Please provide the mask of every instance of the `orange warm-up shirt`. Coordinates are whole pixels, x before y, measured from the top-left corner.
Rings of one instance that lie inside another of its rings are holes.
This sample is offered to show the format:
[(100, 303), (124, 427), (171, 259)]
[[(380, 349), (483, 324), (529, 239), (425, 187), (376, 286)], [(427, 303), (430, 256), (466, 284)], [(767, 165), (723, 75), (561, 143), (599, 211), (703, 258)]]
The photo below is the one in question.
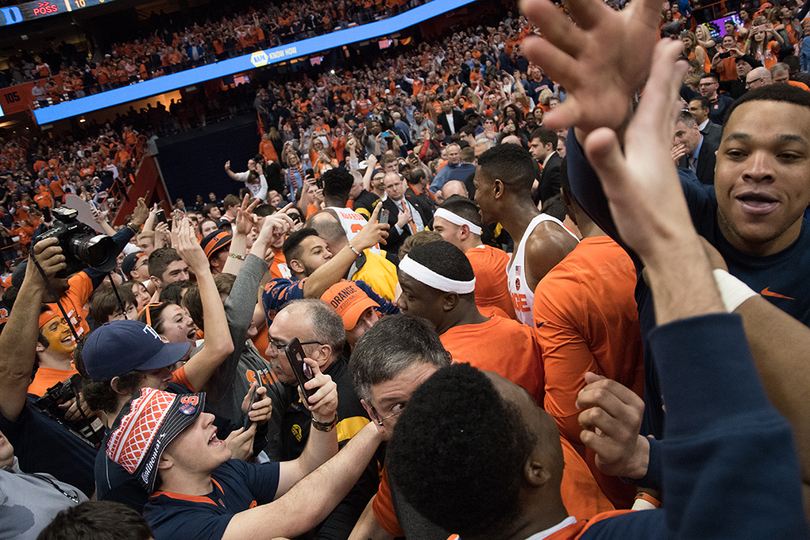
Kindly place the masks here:
[(284, 278), (288, 278), (292, 277), (288, 265), (287, 267), (286, 259), (281, 248), (271, 248), (274, 254), (273, 264), (270, 267), (272, 279)]
[(509, 255), (502, 250), (486, 245), (481, 245), (467, 251), (466, 255), (470, 262), (476, 278), (475, 293), (476, 305), (480, 307), (493, 306), (500, 308), (511, 318), (516, 320), (513, 305), (508, 288), (506, 267), (509, 261)]
[(278, 156), (272, 141), (262, 141), (259, 147), (259, 151), (265, 158), (266, 162), (278, 161)]
[(635, 494), (635, 487), (624, 483), (616, 477), (607, 477), (595, 465), (593, 451), (585, 447), (580, 440), (581, 427), (578, 421), (580, 410), (575, 404), (578, 393), (585, 386), (584, 373), (590, 371), (617, 381), (642, 396), (644, 384), (644, 362), (637, 308), (634, 296), (636, 281), (635, 268), (629, 256), (616, 242), (605, 236), (583, 239), (572, 252), (541, 280), (535, 292), (533, 315), (536, 331), (541, 343), (545, 378), (544, 409), (556, 419), (561, 434), (581, 452), (603, 490), (617, 507), (629, 508)]
[(28, 387), (28, 393), (38, 396), (43, 396), (49, 388), (67, 379), (73, 375), (79, 373), (75, 369), (65, 370), (53, 368), (39, 367), (33, 380)]
[(480, 324), (458, 325), (441, 334), (440, 340), (455, 362), (466, 362), (479, 369), (492, 371), (523, 387), (536, 401), (541, 407), (543, 403), (543, 367), (540, 343), (533, 329), (516, 321), (500, 317), (494, 317)]
[[(77, 333), (80, 337), (90, 331), (89, 325), (86, 320), (89, 311), (84, 307), (87, 303), (94, 290), (92, 280), (85, 272), (78, 272), (69, 279), (69, 290), (59, 298), (67, 314)], [(58, 312), (58, 307), (54, 304), (53, 309)]]
[[(614, 507), (603, 494), (594, 480), (587, 466), (580, 456), (564, 438), (560, 437), (563, 452), (564, 464), (563, 475), (560, 488), (563, 502), (570, 515), (574, 516), (580, 520), (587, 520), (603, 512), (613, 511)], [(399, 523), (394, 510), (387, 470), (383, 467), (380, 484), (372, 505), (374, 515), (380, 525), (390, 534), (396, 537), (401, 537), (405, 534)]]

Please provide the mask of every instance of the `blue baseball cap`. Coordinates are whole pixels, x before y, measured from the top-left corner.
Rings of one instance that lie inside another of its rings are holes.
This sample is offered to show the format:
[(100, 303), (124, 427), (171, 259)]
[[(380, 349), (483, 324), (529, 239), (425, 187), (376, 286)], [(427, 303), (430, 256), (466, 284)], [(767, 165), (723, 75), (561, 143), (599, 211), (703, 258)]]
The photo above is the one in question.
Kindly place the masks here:
[(164, 343), (153, 328), (139, 321), (125, 320), (105, 323), (89, 335), (81, 351), (81, 358), (86, 372), (91, 379), (96, 381), (114, 378), (132, 370), (145, 371), (167, 367), (182, 359), (188, 352), (190, 347), (189, 343)]

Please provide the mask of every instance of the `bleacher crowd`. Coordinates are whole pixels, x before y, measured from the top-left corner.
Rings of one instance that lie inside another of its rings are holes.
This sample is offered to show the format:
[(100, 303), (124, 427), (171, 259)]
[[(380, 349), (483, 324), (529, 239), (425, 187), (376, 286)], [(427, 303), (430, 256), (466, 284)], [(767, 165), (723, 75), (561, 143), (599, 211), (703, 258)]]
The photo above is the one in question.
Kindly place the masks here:
[[(258, 88), (253, 105), (264, 134), (255, 158), (220, 169), (223, 191), (175, 201), (170, 215), (141, 201), (118, 231), (97, 217), (109, 240), (93, 244), (75, 232), (53, 234), (68, 216), (58, 210), (44, 221), (35, 207), (46, 198), (56, 210), (70, 191), (102, 204), (102, 168), (124, 188), (147, 135), (129, 126), (78, 142), (5, 143), (3, 154), (4, 209), (18, 226), (23, 211), (41, 221), (19, 235), (21, 261), (7, 274), (0, 351), (0, 538), (259, 538), (430, 539), (809, 538), (810, 417), (804, 405), (808, 384), (810, 237), (804, 216), (810, 201), (810, 92), (791, 65), (806, 42), (779, 58), (779, 32), (757, 12), (792, 12), (784, 26), (807, 29), (807, 11), (792, 3), (758, 6), (747, 28), (733, 26), (711, 55), (705, 30), (683, 6), (660, 16), (660, 1), (637, 0), (617, 10), (598, 0), (568, 0), (563, 8), (546, 0), (529, 0), (496, 25), (469, 28), (368, 67)], [(106, 268), (86, 265), (103, 247)], [(676, 32), (667, 27), (674, 10), (679, 14)]]

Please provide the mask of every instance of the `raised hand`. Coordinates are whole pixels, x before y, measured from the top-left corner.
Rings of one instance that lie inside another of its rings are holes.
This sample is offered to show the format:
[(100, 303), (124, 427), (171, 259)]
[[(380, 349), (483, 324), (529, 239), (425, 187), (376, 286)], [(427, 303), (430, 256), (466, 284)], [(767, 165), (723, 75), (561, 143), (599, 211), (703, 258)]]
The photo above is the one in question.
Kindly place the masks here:
[(253, 213), (253, 211), (259, 203), (259, 199), (254, 200), (251, 204), (250, 200), (250, 196), (246, 194), (239, 208), (238, 208), (235, 222), (237, 235), (247, 236), (252, 229), (256, 221), (256, 217)]
[(567, 89), (567, 100), (545, 115), (544, 124), (552, 130), (574, 125), (586, 134), (600, 127), (620, 129), (631, 112), (630, 101), (635, 91), (642, 87), (650, 70), (653, 49), (658, 38), (658, 23), (660, 15), (660, 0), (637, 0), (621, 11), (614, 11), (600, 0), (570, 0), (565, 3), (575, 25), (550, 0), (524, 0), (521, 6), (528, 19), (541, 29), (543, 38), (529, 36), (522, 43), (526, 58), (542, 67), (548, 76)]
[[(196, 275), (200, 276), (202, 272), (209, 271), (209, 262), (202, 248), (198, 242), (193, 226), (188, 218), (184, 218), (177, 227), (175, 248), (182, 259)], [(175, 236), (175, 230), (172, 235)]]
[(383, 204), (376, 205), (369, 221), (351, 241), (352, 246), (360, 252), (374, 246), (379, 243), (384, 243), (389, 233), (390, 225), (386, 223), (384, 224), (379, 223), (378, 217)]
[(304, 362), (310, 367), (313, 373), (313, 378), (305, 383), (305, 389), (310, 390), (318, 389), (315, 393), (308, 398), (309, 404), (302, 394), (300, 387), (299, 389), (302, 403), (312, 412), (312, 416), (315, 421), (325, 423), (331, 422), (335, 417), (338, 401), (337, 386), (330, 376), (322, 373), (317, 363), (313, 360), (308, 358), (304, 358)]

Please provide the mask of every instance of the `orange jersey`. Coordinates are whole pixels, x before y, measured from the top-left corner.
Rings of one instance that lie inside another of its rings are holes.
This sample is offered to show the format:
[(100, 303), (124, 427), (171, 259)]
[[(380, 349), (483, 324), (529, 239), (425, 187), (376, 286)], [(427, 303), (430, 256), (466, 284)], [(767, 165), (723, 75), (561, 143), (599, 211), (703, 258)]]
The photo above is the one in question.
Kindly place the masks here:
[(486, 245), (482, 245), (467, 251), (466, 255), (470, 262), (474, 271), (476, 279), (475, 292), (476, 305), (480, 307), (493, 306), (500, 308), (511, 318), (516, 319), (512, 302), (507, 283), (506, 267), (509, 261), (509, 255), (502, 250)]
[(533, 306), (533, 320), (542, 348), (545, 382), (544, 409), (556, 419), (561, 434), (583, 454), (600, 486), (617, 507), (630, 507), (636, 488), (623, 483), (618, 478), (605, 476), (595, 465), (593, 452), (585, 447), (580, 440), (581, 427), (578, 421), (580, 410), (575, 404), (578, 393), (585, 386), (584, 373), (589, 371), (617, 381), (642, 396), (644, 385), (644, 362), (637, 308), (634, 295), (636, 280), (635, 268), (629, 256), (618, 244), (606, 236), (583, 239), (577, 247), (542, 279), (536, 288)]
[[(466, 362), (479, 369), (492, 371), (523, 387), (536, 401), (541, 407), (543, 403), (543, 368), (540, 343), (533, 329), (516, 321), (500, 317), (494, 317), (482, 323), (459, 325), (449, 329), (440, 336), (442, 344), (456, 362)], [(509, 351), (505, 355), (504, 344), (509, 344)]]
[(28, 388), (27, 393), (42, 397), (49, 388), (67, 379), (73, 375), (79, 373), (75, 369), (65, 370), (53, 368), (39, 367), (36, 372), (34, 379), (30, 384)]
[(282, 248), (271, 248), (274, 254), (274, 259), (272, 264), (270, 267), (272, 279), (284, 278), (287, 279), (292, 277), (289, 268), (286, 263), (286, 259), (281, 249)]

